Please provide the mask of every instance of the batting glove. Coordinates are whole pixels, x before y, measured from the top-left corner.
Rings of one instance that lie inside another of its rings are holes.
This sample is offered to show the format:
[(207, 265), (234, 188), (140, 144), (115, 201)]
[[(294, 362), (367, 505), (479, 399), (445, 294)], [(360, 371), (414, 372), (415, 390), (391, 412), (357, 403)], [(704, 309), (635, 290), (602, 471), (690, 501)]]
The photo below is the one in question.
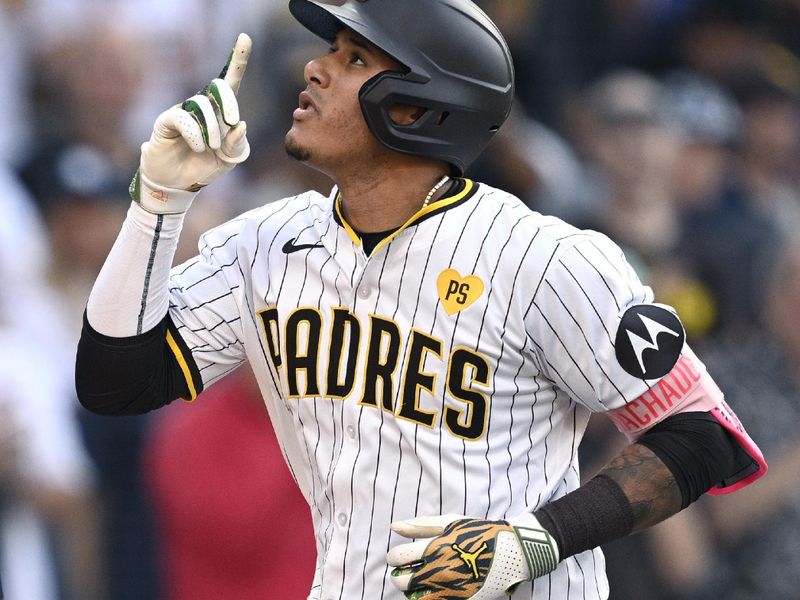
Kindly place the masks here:
[(241, 120), (236, 96), (250, 55), (252, 44), (250, 37), (243, 33), (238, 37), (230, 57), (219, 78), (214, 79), (202, 92), (162, 113), (156, 120), (150, 140), (142, 145), (139, 169), (131, 182), (130, 197), (149, 212), (157, 214), (173, 214), (186, 212), (198, 191), (248, 157), (250, 150), (246, 135), (246, 122)]
[(503, 598), (511, 594), (519, 583), (536, 578), (553, 570), (559, 561), (559, 553), (555, 542), (532, 513), (507, 520), (493, 521), (469, 518), (458, 515), (419, 517), (391, 524), (393, 531), (407, 538), (418, 538), (415, 542), (400, 545), (391, 549), (387, 556), (388, 565), (395, 567), (391, 573), (391, 582), (411, 600), (453, 600), (460, 599), (489, 600)]

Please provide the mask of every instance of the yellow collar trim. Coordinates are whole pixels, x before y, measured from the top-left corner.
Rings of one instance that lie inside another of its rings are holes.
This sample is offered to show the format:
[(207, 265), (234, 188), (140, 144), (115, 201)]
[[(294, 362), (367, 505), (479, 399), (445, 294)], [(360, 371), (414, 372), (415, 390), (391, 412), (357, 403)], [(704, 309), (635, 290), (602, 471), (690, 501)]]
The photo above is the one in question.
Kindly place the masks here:
[[(416, 212), (400, 227), (381, 241), (373, 250), (372, 254), (374, 254), (390, 242), (404, 230), (425, 216), (433, 212), (454, 204), (458, 202), (468, 195), (473, 189), (475, 185), (474, 181), (465, 178), (463, 180), (465, 184), (464, 188), (458, 193), (452, 196), (446, 196), (441, 198)], [(337, 215), (348, 235), (354, 244), (361, 246), (361, 239), (355, 231), (344, 218), (341, 207), (341, 193), (337, 191), (334, 206)]]

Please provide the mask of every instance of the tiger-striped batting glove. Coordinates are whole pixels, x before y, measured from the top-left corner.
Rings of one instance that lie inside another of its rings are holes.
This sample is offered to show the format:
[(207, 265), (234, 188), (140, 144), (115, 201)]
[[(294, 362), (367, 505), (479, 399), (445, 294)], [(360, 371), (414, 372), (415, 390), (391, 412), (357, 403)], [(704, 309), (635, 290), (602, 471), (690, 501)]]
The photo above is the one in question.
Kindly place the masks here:
[(139, 169), (131, 182), (130, 197), (149, 212), (157, 214), (174, 214), (186, 212), (200, 189), (247, 158), (250, 150), (246, 135), (246, 122), (241, 120), (236, 96), (251, 52), (252, 40), (244, 33), (239, 35), (228, 61), (219, 77), (215, 79), (199, 93), (162, 113), (157, 119), (150, 140), (142, 145)]
[(447, 515), (415, 518), (391, 524), (393, 531), (407, 538), (418, 538), (415, 542), (399, 545), (389, 551), (386, 562), (394, 568), (391, 573), (391, 582), (411, 600), (490, 600), (504, 598), (512, 593), (519, 583), (536, 578), (553, 570), (559, 561), (559, 553), (555, 542), (533, 514), (525, 514), (507, 521), (493, 521), (469, 518), (458, 515)]

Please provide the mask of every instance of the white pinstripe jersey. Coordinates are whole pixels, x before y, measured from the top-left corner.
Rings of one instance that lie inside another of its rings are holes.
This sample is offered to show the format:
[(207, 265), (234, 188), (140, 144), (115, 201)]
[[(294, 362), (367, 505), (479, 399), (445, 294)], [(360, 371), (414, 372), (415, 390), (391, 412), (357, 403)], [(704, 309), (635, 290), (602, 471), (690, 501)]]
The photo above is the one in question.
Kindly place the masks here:
[[(532, 212), (517, 198), (482, 184), (460, 179), (454, 192), (422, 210), (366, 257), (356, 235), (339, 215), (336, 189), (327, 198), (313, 191), (260, 207), (203, 235), (198, 257), (172, 270), (170, 312), (207, 386), (247, 360), (252, 365), (290, 468), (311, 507), (317, 536), (318, 566), (310, 598), (324, 600), (403, 599), (387, 579), (386, 551), (401, 540), (389, 531), (389, 522), (418, 515), (454, 513), (497, 520), (532, 510), (579, 487), (577, 450), (591, 412), (618, 408), (638, 397), (655, 382), (634, 378), (617, 364), (613, 342), (619, 321), (628, 306), (652, 302), (652, 291), (641, 283), (618, 247), (603, 235), (574, 228), (557, 219)], [(513, 598), (606, 598), (608, 593), (603, 556), (598, 548), (564, 560), (554, 572), (518, 589)]]

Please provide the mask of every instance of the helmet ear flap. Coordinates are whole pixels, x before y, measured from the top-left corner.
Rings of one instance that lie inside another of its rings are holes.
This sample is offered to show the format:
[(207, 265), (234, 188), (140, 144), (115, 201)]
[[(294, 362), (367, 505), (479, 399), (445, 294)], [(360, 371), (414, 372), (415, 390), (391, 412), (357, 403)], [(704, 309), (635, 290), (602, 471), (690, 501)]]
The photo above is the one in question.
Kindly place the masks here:
[[(436, 130), (446, 122), (450, 114), (449, 105), (427, 98), (425, 83), (407, 80), (402, 73), (388, 71), (377, 74), (362, 85), (359, 95), (361, 109), (369, 129), (384, 146), (401, 153), (415, 155), (420, 155), (419, 146), (423, 141), (429, 151), (427, 155), (433, 155), (449, 163), (454, 166), (454, 175), (463, 175), (465, 166), (456, 153), (452, 151), (448, 136), (443, 136)], [(392, 119), (392, 107), (398, 105), (414, 106), (419, 113), (411, 123), (399, 123)]]
[[(401, 153), (424, 156), (441, 160), (451, 165), (451, 175), (463, 176), (466, 169), (482, 150), (485, 144), (475, 145), (476, 136), (482, 136), (487, 142), (497, 129), (494, 122), (488, 123), (489, 115), (462, 105), (457, 101), (461, 91), (454, 85), (449, 93), (434, 92), (424, 81), (413, 81), (399, 73), (387, 71), (374, 76), (363, 85), (359, 94), (361, 109), (369, 129), (384, 146)], [(391, 108), (396, 105), (405, 105), (417, 107), (420, 113), (412, 123), (398, 123), (391, 118)]]

